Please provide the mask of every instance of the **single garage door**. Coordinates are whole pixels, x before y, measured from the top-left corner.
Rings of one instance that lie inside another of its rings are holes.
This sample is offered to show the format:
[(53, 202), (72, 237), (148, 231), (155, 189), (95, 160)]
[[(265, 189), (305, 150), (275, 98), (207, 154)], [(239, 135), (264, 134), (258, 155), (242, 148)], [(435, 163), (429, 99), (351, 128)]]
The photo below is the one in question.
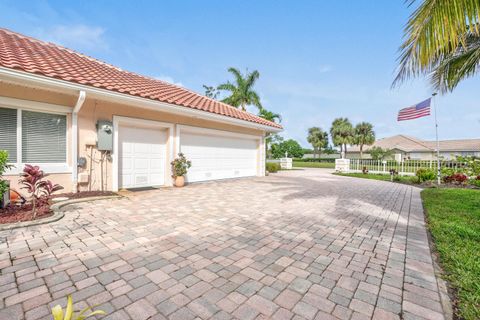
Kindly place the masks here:
[(119, 188), (133, 188), (163, 185), (165, 184), (166, 148), (166, 140), (167, 142), (166, 130), (143, 128), (124, 126), (120, 126), (119, 131)]
[(257, 175), (258, 144), (258, 140), (252, 139), (247, 139), (217, 135), (212, 135), (184, 132), (180, 134), (180, 148), (187, 158), (192, 161), (192, 165), (187, 174), (187, 181), (192, 182), (241, 177), (253, 176)]

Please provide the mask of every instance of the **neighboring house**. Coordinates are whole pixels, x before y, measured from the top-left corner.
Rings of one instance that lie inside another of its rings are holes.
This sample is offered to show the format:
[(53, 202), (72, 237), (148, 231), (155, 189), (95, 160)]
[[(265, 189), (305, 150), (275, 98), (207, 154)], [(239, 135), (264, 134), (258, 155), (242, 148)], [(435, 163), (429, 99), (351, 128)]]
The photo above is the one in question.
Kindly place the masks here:
[(170, 162), (182, 151), (192, 163), (186, 179), (191, 182), (251, 176), (263, 176), (265, 172), (264, 135), (268, 132), (278, 132), (283, 129), (280, 125), (178, 86), (126, 71), (63, 47), (41, 41), (0, 28), (0, 148), (9, 151), (11, 162), (16, 166), (6, 176), (17, 189), (18, 174), (26, 163), (37, 164), (49, 174), (51, 180), (64, 186), (66, 191), (87, 190), (116, 190), (126, 188), (172, 185), (172, 174)]
[[(398, 161), (405, 160), (434, 160), (437, 158), (436, 151), (436, 141), (426, 141), (404, 135), (398, 135), (377, 140), (372, 146), (364, 146), (363, 151), (363, 158), (370, 159), (371, 157), (368, 151), (374, 146), (393, 150), (392, 158)], [(460, 140), (443, 140), (439, 141), (440, 157), (446, 160), (453, 160), (457, 155), (466, 156), (476, 156), (480, 157), (480, 139), (462, 139)], [(356, 158), (360, 158), (360, 153), (359, 146), (352, 146), (347, 149), (347, 157), (352, 159)]]

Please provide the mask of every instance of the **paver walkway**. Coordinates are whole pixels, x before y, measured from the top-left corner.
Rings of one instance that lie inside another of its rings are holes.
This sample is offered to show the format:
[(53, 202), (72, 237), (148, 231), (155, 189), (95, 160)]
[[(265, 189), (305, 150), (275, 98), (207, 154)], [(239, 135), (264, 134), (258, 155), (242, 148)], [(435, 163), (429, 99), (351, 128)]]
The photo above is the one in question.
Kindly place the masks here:
[(168, 188), (136, 193), (128, 199), (84, 203), (70, 206), (65, 218), (52, 224), (0, 232), (0, 319), (50, 319), (50, 307), (58, 303), (64, 304), (66, 295), (72, 294), (78, 308), (97, 304), (110, 315), (104, 319), (266, 319), (444, 319), (430, 253), (418, 189), (404, 185), (334, 176), (324, 169), (283, 172), (267, 177), (197, 184), (181, 189)]

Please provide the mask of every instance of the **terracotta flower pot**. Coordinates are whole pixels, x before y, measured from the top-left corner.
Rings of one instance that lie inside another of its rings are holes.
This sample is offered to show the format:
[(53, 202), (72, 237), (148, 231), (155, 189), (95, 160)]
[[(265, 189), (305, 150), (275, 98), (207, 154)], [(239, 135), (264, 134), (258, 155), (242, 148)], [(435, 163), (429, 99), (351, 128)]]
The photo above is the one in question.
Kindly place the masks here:
[(184, 176), (179, 176), (175, 177), (175, 186), (178, 187), (183, 187), (185, 184), (185, 180)]

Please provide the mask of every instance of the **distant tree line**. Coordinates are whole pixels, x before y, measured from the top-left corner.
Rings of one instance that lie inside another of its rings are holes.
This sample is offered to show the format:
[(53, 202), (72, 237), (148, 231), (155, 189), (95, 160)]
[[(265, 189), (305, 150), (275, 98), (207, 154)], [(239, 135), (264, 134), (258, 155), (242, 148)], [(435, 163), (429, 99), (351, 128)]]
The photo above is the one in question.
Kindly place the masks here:
[[(348, 119), (349, 118), (337, 118), (332, 123), (330, 130), (330, 136), (334, 146), (340, 147), (340, 152), (347, 156), (347, 145), (358, 145), (360, 150), (360, 157), (363, 157), (364, 146), (371, 145), (375, 142), (375, 133), (373, 129), (373, 125), (367, 122), (361, 122), (354, 127)], [(314, 159), (317, 155), (319, 158), (323, 150), (328, 147), (328, 133), (319, 127), (310, 127), (308, 131), (307, 141), (312, 145), (314, 153)]]

